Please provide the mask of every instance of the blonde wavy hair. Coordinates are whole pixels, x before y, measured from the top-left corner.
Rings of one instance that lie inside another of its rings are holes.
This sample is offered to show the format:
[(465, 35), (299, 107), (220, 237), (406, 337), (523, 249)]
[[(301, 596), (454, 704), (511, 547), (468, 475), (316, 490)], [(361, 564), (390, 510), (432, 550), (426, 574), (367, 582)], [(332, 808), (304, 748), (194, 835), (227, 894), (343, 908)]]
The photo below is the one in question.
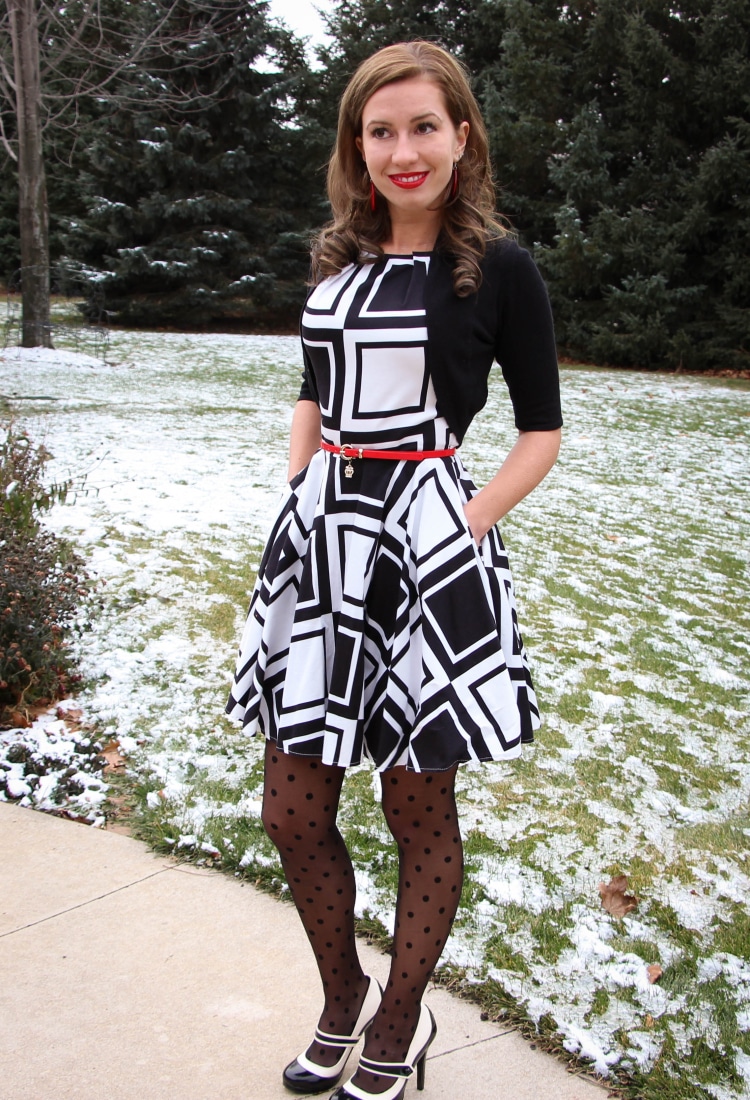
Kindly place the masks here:
[(453, 279), (455, 293), (462, 298), (476, 292), (482, 280), (480, 263), (489, 239), (505, 236), (508, 232), (495, 213), (496, 200), (486, 130), (465, 69), (450, 53), (432, 42), (417, 40), (384, 47), (361, 64), (350, 80), (340, 103), (337, 136), (328, 167), (327, 186), (334, 219), (321, 233), (313, 244), (312, 267), (314, 282), (339, 272), (350, 262), (365, 262), (383, 253), (382, 244), (390, 234), (390, 219), (387, 202), (381, 201), (374, 212), (370, 209), (370, 183), (368, 173), (355, 139), (362, 136), (362, 113), (370, 97), (386, 84), (422, 76), (436, 83), (442, 92), (450, 118), (456, 128), (465, 120), (470, 126), (464, 154), (458, 165), (458, 188), (456, 198), (445, 202), (439, 244), (454, 260)]

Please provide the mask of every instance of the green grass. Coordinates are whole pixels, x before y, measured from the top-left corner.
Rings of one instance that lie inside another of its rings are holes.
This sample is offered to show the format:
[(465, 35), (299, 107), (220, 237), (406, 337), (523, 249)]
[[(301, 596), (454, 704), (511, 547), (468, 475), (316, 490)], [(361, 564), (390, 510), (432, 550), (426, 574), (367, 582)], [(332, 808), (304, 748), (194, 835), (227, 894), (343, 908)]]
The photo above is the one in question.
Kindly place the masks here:
[[(750, 1052), (738, 1015), (750, 997), (747, 979), (728, 968), (727, 958), (750, 959), (748, 840), (750, 836), (750, 585), (746, 549), (750, 542), (750, 486), (746, 475), (749, 387), (697, 379), (572, 369), (564, 374), (566, 437), (560, 462), (547, 481), (502, 524), (518, 589), (519, 610), (545, 721), (538, 743), (517, 762), (458, 775), (468, 873), (453, 937), (439, 980), (568, 1060), (560, 1020), (594, 1030), (621, 1058), (610, 1079), (625, 1097), (642, 1100), (708, 1100), (711, 1085), (729, 1088), (722, 1100), (742, 1097), (733, 1051)], [(263, 748), (221, 717), (235, 647), (262, 547), (262, 531), (207, 518), (204, 531), (185, 530), (171, 540), (101, 505), (101, 552), (112, 556), (101, 647), (113, 638), (132, 662), (134, 708), (124, 732), (142, 742), (115, 794), (131, 800), (136, 831), (157, 848), (241, 875), (280, 896), (286, 894), (278, 860), (258, 818)], [(293, 401), (296, 373), (280, 384), (262, 348), (248, 363), (239, 388), (237, 369), (217, 346), (193, 364), (188, 338), (170, 337), (169, 364), (157, 334), (146, 334), (142, 353), (162, 357), (153, 381), (157, 393), (203, 394), (181, 412), (190, 420), (194, 448), (221, 441), (221, 394), (252, 388), (259, 408), (284, 409)], [(367, 769), (346, 776), (340, 821), (368, 900), (359, 929), (386, 947), (397, 885), (396, 861)], [(478, 484), (490, 477), (514, 435), (500, 386), (462, 450)], [(625, 919), (611, 917), (601, 906), (598, 883), (625, 873), (639, 907)], [(637, 963), (662, 965), (662, 979), (649, 991), (626, 977)], [(642, 1072), (634, 1052), (645, 1034), (659, 1050)], [(286, 451), (279, 415), (276, 437), (264, 439), (262, 453)], [(113, 373), (119, 401), (134, 390), (124, 371)], [(246, 483), (266, 486), (263, 470), (247, 459)], [(108, 685), (89, 688), (92, 707)], [(131, 343), (114, 352), (130, 365)], [(89, 408), (108, 407), (94, 391)], [(104, 717), (105, 733), (121, 719)], [(189, 835), (198, 845), (177, 847)]]

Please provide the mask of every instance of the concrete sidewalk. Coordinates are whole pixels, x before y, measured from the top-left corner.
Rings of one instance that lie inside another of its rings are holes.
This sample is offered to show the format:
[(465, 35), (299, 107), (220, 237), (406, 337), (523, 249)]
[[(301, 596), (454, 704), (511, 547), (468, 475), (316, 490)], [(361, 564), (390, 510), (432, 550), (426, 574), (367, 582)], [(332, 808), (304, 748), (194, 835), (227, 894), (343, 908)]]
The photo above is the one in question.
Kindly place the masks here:
[[(8, 1100), (291, 1100), (280, 1081), (281, 1068), (309, 1043), (319, 1010), (320, 991), (312, 957), (294, 909), (233, 878), (153, 855), (141, 842), (0, 802), (0, 1098)], [(478, 1008), (431, 987), (427, 996), (439, 1026), (428, 1060), (424, 1100), (604, 1100), (607, 1090), (567, 1072), (562, 1064), (525, 1043), (516, 1032), (480, 1020)], [(365, 969), (384, 980), (388, 959), (373, 948), (360, 944)], [(407, 1099), (418, 1096), (414, 1082), (408, 1084)]]

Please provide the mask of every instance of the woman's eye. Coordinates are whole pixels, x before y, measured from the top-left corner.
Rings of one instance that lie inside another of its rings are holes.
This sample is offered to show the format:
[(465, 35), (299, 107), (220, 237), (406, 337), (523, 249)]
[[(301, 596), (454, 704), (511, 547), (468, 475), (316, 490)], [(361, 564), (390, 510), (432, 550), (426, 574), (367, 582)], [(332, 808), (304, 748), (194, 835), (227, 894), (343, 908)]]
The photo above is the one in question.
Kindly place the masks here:
[(422, 134), (430, 133), (434, 131), (435, 127), (433, 123), (425, 121), (418, 124), (417, 129), (417, 133)]
[(380, 139), (387, 136), (388, 130), (384, 127), (379, 127), (371, 130), (371, 136), (376, 139)]

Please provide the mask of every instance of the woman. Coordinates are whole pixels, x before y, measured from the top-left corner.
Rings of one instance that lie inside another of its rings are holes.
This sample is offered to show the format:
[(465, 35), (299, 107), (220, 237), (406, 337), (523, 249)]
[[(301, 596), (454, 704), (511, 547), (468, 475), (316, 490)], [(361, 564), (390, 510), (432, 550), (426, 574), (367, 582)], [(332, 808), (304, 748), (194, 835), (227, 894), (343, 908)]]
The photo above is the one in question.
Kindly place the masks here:
[[(464, 71), (449, 54), (425, 41), (383, 48), (357, 70), (343, 97), (327, 183), (335, 219), (313, 248), (314, 281), (302, 318), (304, 381), (291, 426), (289, 485), (265, 552), (243, 637), (228, 713), (267, 736), (263, 822), (278, 851), (322, 978), (325, 1002), (313, 1043), (284, 1070), (284, 1084), (300, 1093), (322, 1092), (337, 1084), (353, 1044), (365, 1032), (364, 1051), (353, 1077), (334, 1092), (334, 1099), (400, 1098), (414, 1066), (422, 1089), (426, 1052), (435, 1034), (435, 1021), (421, 998), (449, 934), (461, 893), (463, 864), (453, 787), (458, 764), (515, 757), (538, 725), (538, 712), (518, 625), (507, 559), (495, 523), (542, 480), (558, 456), (561, 420), (554, 342), (547, 293), (533, 263), (496, 222), (485, 131)], [(383, 811), (399, 850), (399, 885), (390, 976), (384, 991), (361, 971), (354, 935), (355, 875), (335, 819), (345, 768), (365, 757), (381, 772)], [(455, 452), (472, 417), (486, 402), (488, 368), (498, 358), (514, 405), (519, 438), (488, 485), (477, 493)]]

